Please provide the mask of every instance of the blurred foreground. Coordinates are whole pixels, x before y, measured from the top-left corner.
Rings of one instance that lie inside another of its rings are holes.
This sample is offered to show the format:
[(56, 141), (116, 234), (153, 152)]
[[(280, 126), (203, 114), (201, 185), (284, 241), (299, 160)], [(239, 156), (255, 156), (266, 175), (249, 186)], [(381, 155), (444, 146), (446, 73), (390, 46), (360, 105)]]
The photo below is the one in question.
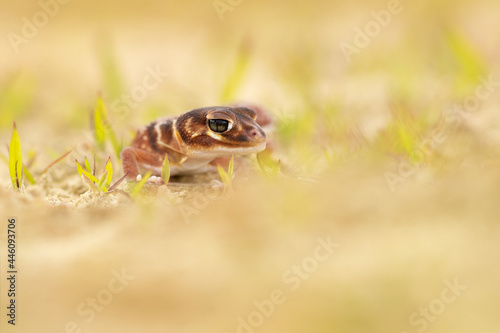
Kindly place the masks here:
[[(1, 332), (334, 332), (498, 332), (499, 269), (493, 256), (500, 251), (498, 219), (500, 148), (500, 83), (498, 39), (490, 34), (500, 30), (498, 1), (438, 1), (433, 3), (368, 1), (349, 3), (298, 0), (285, 3), (262, 1), (242, 2), (128, 2), (76, 2), (63, 3), (30, 1), (15, 4), (1, 1), (0, 23), (2, 56), (0, 60), (0, 142), (9, 143), (13, 121), (17, 122), (24, 155), (37, 182), (19, 195), (9, 189), (8, 167), (0, 161), (0, 209), (3, 221), (16, 217), (18, 237), (18, 315), (16, 327), (7, 324), (6, 227), (0, 228), (2, 272), (0, 323)], [(156, 117), (238, 100), (256, 102), (269, 108), (276, 118), (275, 158), (281, 160), (286, 177), (266, 177), (258, 172), (236, 176), (232, 194), (228, 197), (203, 187), (171, 188), (175, 198), (162, 195), (135, 201), (124, 195), (93, 195), (77, 173), (74, 160), (96, 155), (99, 173), (110, 155), (115, 167), (115, 181), (122, 175), (119, 162), (110, 143), (99, 148), (93, 140), (91, 115), (98, 92), (103, 96), (113, 128), (124, 146), (128, 144), (135, 130)], [(71, 148), (72, 153), (43, 177), (37, 177), (49, 163)]]

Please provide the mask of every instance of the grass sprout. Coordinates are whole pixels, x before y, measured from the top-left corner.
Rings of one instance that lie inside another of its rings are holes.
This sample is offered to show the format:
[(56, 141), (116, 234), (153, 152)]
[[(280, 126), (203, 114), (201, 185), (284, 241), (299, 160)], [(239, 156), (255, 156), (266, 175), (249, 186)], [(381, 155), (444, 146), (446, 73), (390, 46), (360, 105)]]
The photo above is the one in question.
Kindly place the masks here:
[(11, 180), (13, 187), (19, 190), (22, 186), (23, 180), (23, 172), (22, 155), (20, 138), (14, 121), (13, 128), (13, 132), (10, 143), (9, 150), (9, 171)]
[(56, 159), (52, 162), (41, 172), (40, 176), (44, 175), (48, 170), (68, 156), (71, 152), (73, 150), (69, 150), (69, 151), (65, 153), (61, 156)]
[(108, 118), (106, 108), (101, 96), (99, 96), (96, 103), (94, 114), (94, 133), (97, 146), (104, 151), (106, 141), (109, 141), (113, 148), (115, 154), (118, 159), (120, 159), (120, 153), (122, 149), (122, 144), (118, 141), (117, 136), (112, 127)]
[(163, 180), (165, 185), (168, 184), (170, 177), (170, 166), (168, 158), (168, 156), (166, 156), (162, 166), (161, 176)]
[(123, 176), (112, 185), (110, 187), (106, 193), (111, 193), (116, 190), (117, 186), (126, 179), (126, 178), (128, 174), (127, 172), (124, 176)]
[(103, 191), (104, 190), (105, 182), (106, 184), (106, 179), (108, 176), (108, 171), (105, 171), (104, 173), (99, 180), (99, 182), (98, 187), (99, 191)]
[(131, 196), (135, 198), (135, 196), (136, 198), (150, 177), (151, 177), (152, 173), (151, 171), (148, 171), (142, 178), (133, 188), (131, 192)]
[(24, 167), (23, 168), (24, 177), (26, 177), (26, 179), (31, 185), (35, 185), (36, 183), (34, 176), (31, 173), (28, 168)]
[(88, 162), (87, 157), (85, 157), (85, 166), (87, 171), (93, 173), (91, 174), (95, 175), (95, 167), (93, 172), (92, 170), (91, 172), (91, 169), (89, 161)]
[(232, 185), (232, 183), (234, 176), (234, 155), (233, 155), (229, 163), (227, 172), (220, 166), (218, 166), (218, 172), (221, 179), (226, 188), (230, 189)]
[(111, 38), (105, 35), (100, 38), (98, 45), (98, 52), (97, 54), (99, 62), (105, 89), (108, 92), (112, 99), (117, 99), (123, 93), (124, 89), (124, 81), (122, 76), (122, 72), (118, 65), (117, 57), (116, 56)]
[(92, 191), (92, 192), (96, 193), (100, 192), (99, 191), (95, 184), (86, 174), (82, 174), (82, 177), (83, 179), (87, 184)]
[(279, 177), (277, 176), (281, 174), (281, 161), (279, 160), (277, 161), (273, 159), (267, 154), (260, 153), (258, 154), (257, 155), (257, 161), (262, 174), (270, 178), (274, 178)]
[(33, 78), (19, 72), (17, 72), (2, 78), (0, 82), (0, 128), (8, 128), (16, 118), (18, 120), (22, 119), (27, 115), (27, 111), (32, 103), (36, 89), (36, 84)]
[(105, 167), (104, 173), (102, 174), (100, 178), (97, 178), (95, 174), (95, 165), (93, 171), (90, 169), (90, 164), (85, 156), (85, 168), (75, 159), (78, 173), (86, 182), (93, 191), (98, 192), (105, 192), (103, 193), (111, 192), (125, 179), (126, 175), (119, 179), (115, 184), (111, 185), (113, 174), (113, 167), (111, 157), (109, 157)]
[(459, 69), (459, 75), (456, 81), (458, 91), (459, 90), (468, 91), (477, 84), (478, 78), (482, 77), (486, 72), (486, 65), (483, 59), (477, 51), (477, 48), (464, 36), (455, 31), (448, 31), (445, 36), (445, 40), (454, 59), (453, 59)]
[[(31, 172), (29, 170), (29, 167), (27, 166), (34, 163), (27, 163), (29, 164), (27, 165), (23, 163), (23, 172), (24, 176), (29, 183), (33, 185), (37, 183), (36, 182), (35, 178)], [(70, 150), (49, 164), (37, 177), (38, 178), (42, 176), (46, 173), (47, 173), (49, 169), (61, 161), (71, 153), (71, 150)], [(7, 165), (9, 165), (9, 159), (6, 157), (0, 152), (0, 160), (1, 160)]]
[(233, 101), (247, 71), (249, 63), (250, 58), (249, 51), (249, 45), (244, 42), (240, 47), (236, 57), (236, 60), (234, 66), (230, 72), (224, 85), (221, 94), (221, 101), (225, 103)]

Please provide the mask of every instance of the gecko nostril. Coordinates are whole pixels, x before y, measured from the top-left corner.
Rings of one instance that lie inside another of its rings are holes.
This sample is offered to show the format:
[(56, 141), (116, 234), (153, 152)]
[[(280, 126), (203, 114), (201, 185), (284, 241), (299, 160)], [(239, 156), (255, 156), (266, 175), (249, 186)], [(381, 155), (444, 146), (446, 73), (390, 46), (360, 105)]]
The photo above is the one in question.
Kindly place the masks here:
[(248, 139), (252, 140), (253, 141), (259, 141), (265, 140), (265, 136), (266, 136), (262, 129), (253, 127), (254, 128), (248, 128), (246, 134)]

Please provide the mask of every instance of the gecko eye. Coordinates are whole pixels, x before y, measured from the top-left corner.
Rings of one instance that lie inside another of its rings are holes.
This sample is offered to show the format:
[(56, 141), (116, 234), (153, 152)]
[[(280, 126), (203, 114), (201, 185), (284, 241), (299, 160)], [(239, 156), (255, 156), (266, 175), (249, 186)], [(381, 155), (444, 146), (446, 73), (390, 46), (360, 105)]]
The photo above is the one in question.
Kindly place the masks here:
[(213, 131), (219, 133), (225, 132), (232, 128), (231, 124), (232, 125), (229, 121), (221, 119), (209, 119), (208, 122), (209, 128)]

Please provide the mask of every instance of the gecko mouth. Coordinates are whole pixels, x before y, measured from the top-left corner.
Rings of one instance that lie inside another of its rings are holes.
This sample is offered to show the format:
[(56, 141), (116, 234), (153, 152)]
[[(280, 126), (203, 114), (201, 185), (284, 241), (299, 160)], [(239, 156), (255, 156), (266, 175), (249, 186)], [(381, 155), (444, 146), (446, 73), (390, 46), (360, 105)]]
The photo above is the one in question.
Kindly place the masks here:
[(257, 153), (262, 151), (265, 150), (267, 143), (268, 142), (264, 141), (256, 145), (250, 146), (247, 148), (242, 148), (245, 150), (249, 151), (249, 154), (253, 153)]
[(245, 146), (243, 146), (235, 148), (222, 148), (224, 147), (214, 149), (213, 152), (219, 154), (227, 154), (228, 156), (233, 155), (247, 155), (260, 152), (264, 150), (266, 147), (267, 142), (266, 144), (265, 140), (264, 142), (254, 145), (256, 144)]
[(233, 147), (219, 147), (208, 150), (200, 151), (196, 153), (192, 154), (192, 156), (201, 157), (219, 157), (237, 155), (249, 155), (254, 153), (258, 153), (265, 150), (267, 142), (263, 142), (257, 144), (245, 146)]

